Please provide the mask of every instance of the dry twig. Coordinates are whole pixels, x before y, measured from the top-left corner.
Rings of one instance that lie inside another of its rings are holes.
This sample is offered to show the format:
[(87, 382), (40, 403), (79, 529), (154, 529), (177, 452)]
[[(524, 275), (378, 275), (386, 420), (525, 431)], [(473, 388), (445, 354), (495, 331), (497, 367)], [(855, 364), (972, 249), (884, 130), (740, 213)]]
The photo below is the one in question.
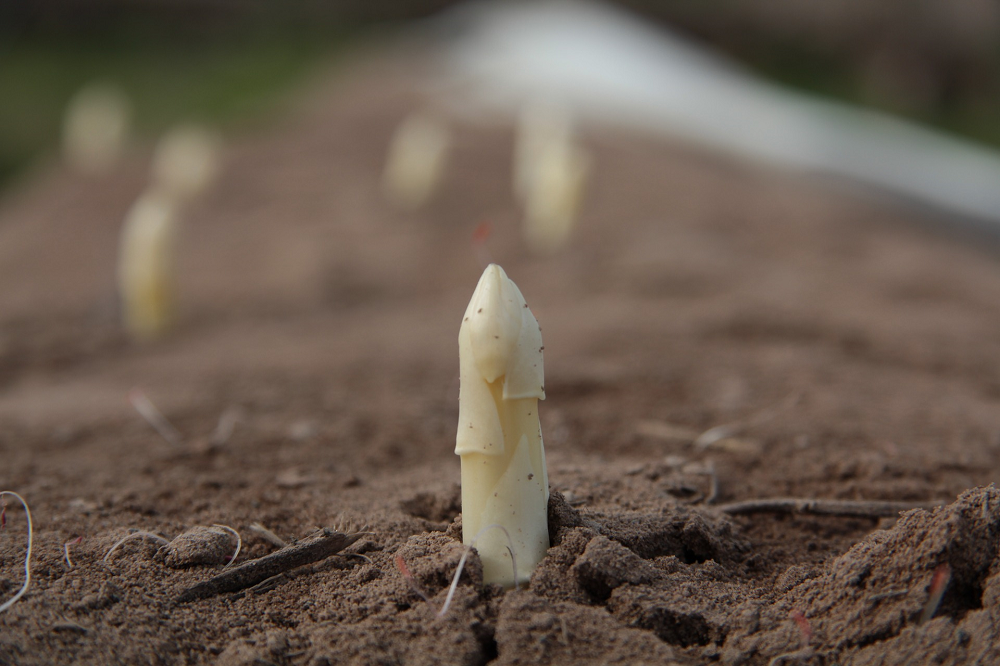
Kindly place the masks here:
[(236, 592), (253, 586), (295, 568), (323, 560), (347, 547), (369, 533), (364, 532), (349, 534), (324, 529), (321, 533), (257, 559), (248, 561), (225, 572), (184, 590), (176, 599), (179, 604), (228, 592)]
[(943, 505), (945, 501), (927, 502), (887, 501), (873, 500), (835, 500), (792, 498), (773, 498), (742, 501), (718, 506), (718, 510), (733, 515), (742, 515), (760, 513), (794, 514), (798, 513), (847, 517), (876, 518), (897, 516), (901, 512), (914, 509), (929, 509)]

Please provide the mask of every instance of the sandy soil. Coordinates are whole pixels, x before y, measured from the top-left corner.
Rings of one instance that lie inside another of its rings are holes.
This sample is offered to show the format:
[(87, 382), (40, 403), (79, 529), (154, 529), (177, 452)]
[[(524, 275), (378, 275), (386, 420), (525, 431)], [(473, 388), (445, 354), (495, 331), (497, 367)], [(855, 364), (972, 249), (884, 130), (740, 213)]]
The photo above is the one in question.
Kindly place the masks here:
[[(429, 207), (413, 215), (394, 212), (378, 195), (383, 149), (396, 122), (422, 102), (400, 72), (379, 64), (342, 76), (281, 128), (231, 143), (222, 180), (186, 213), (181, 255), (183, 318), (174, 335), (152, 346), (131, 344), (117, 326), (114, 265), (119, 221), (145, 184), (149, 155), (138, 151), (115, 173), (89, 180), (52, 167), (5, 195), (0, 211), (0, 488), (21, 492), (31, 504), (36, 529), (31, 591), (0, 617), (0, 664), (644, 664), (1000, 664), (1000, 492), (989, 486), (1000, 474), (1000, 261), (994, 246), (933, 231), (928, 218), (831, 184), (760, 170), (686, 147), (593, 130), (585, 136), (597, 166), (573, 244), (555, 257), (532, 257), (523, 249), (509, 183), (512, 129), (502, 124), (461, 125), (447, 184)], [(459, 460), (453, 453), (458, 391), (457, 326), (483, 266), (469, 239), (484, 219), (494, 227), (486, 249), (518, 284), (544, 329), (548, 396), (540, 411), (550, 469), (552, 548), (526, 590), (482, 588), (475, 556), (445, 619), (435, 619), (460, 556)], [(260, 587), (179, 603), (180, 592), (219, 573), (234, 543), (225, 531), (200, 529), (164, 550), (151, 538), (130, 538), (104, 561), (111, 546), (135, 529), (171, 539), (194, 527), (228, 524), (243, 536), (239, 563), (276, 551), (254, 522), (285, 540), (308, 538), (319, 527), (371, 531), (338, 555), (292, 571)], [(764, 513), (729, 516), (727, 503), (768, 497), (945, 501), (946, 507), (889, 518)], [(22, 584), (24, 513), (10, 502), (0, 540), (0, 600)], [(185, 437), (181, 445), (168, 444), (135, 413), (125, 395), (139, 385)], [(719, 425), (731, 425), (728, 436), (698, 447), (693, 436)], [(925, 620), (934, 579), (947, 584), (937, 613)], [(214, 437), (220, 418), (236, 421), (231, 436)]]

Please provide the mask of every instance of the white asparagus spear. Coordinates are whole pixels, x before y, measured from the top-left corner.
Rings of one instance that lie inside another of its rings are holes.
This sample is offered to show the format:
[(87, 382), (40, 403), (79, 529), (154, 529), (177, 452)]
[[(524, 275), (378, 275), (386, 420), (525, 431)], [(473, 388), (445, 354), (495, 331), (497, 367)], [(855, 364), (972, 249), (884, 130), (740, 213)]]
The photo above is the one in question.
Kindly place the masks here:
[(518, 115), (515, 131), (515, 139), (512, 163), (512, 188), (516, 199), (523, 204), (527, 201), (532, 184), (536, 179), (539, 157), (545, 146), (555, 143), (568, 143), (572, 140), (574, 129), (569, 110), (551, 100), (534, 100), (523, 105)]
[(531, 251), (540, 254), (551, 253), (561, 248), (569, 240), (584, 193), (591, 160), (586, 152), (572, 141), (559, 142), (555, 141), (542, 146), (538, 151), (534, 179), (529, 186), (525, 207), (525, 216), (523, 230), (525, 241)]
[(443, 174), (451, 141), (448, 127), (443, 121), (429, 115), (415, 114), (405, 119), (398, 127), (389, 146), (382, 183), (383, 193), (393, 205), (405, 210), (415, 210), (427, 203), (438, 186)]
[(513, 159), (513, 187), (515, 195), (524, 207), (523, 236), (531, 252), (541, 254), (551, 253), (561, 248), (569, 239), (584, 192), (591, 161), (589, 154), (576, 142), (574, 125), (568, 109), (553, 102), (535, 102), (524, 105), (518, 120)]
[(128, 136), (131, 118), (131, 105), (127, 96), (118, 88), (109, 84), (92, 84), (79, 91), (70, 101), (66, 110), (63, 128), (63, 150), (66, 161), (79, 172), (93, 174), (107, 172), (121, 156)]
[(161, 138), (157, 145), (153, 160), (152, 170), (153, 188), (178, 202), (184, 202), (194, 198), (206, 189), (216, 178), (220, 169), (221, 140), (217, 134), (211, 130), (197, 125), (182, 125), (173, 129)]
[(138, 199), (127, 214), (121, 234), (118, 273), (118, 280), (125, 327), (135, 339), (151, 339), (163, 334), (173, 322), (175, 307), (175, 280), (174, 250), (177, 224), (175, 210), (171, 201), (161, 195), (146, 193)]
[[(547, 521), (548, 483), (538, 415), (538, 400), (545, 398), (541, 330), (517, 287), (497, 264), (490, 264), (483, 273), (467, 309), (459, 333), (461, 389), (456, 454), (461, 456), (462, 480), (463, 541), (468, 545), (479, 535), (475, 544), (483, 564), (484, 581), (509, 587), (528, 579), (549, 546)], [(516, 560), (516, 580), (510, 552), (511, 546)], [(508, 534), (498, 529), (481, 530), (492, 525), (502, 526)]]

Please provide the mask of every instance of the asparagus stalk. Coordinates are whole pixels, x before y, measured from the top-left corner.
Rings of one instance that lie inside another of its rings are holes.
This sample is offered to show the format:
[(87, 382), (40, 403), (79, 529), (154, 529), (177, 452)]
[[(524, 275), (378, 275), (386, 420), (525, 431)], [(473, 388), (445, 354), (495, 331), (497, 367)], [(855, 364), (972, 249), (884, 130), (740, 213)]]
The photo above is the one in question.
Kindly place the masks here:
[[(521, 293), (500, 267), (492, 263), (486, 268), (468, 306), (459, 333), (461, 389), (456, 454), (461, 457), (462, 477), (463, 542), (476, 546), (483, 564), (484, 581), (509, 587), (528, 579), (549, 546), (547, 519), (548, 483), (538, 412), (538, 400), (545, 398), (541, 330)], [(487, 528), (500, 525), (507, 531)]]
[(445, 168), (451, 140), (448, 126), (438, 118), (423, 114), (414, 114), (405, 119), (398, 127), (390, 143), (382, 180), (383, 193), (392, 204), (403, 210), (417, 210), (429, 201), (440, 183)]
[(565, 245), (572, 231), (584, 192), (591, 164), (589, 155), (576, 141), (573, 122), (567, 109), (552, 103), (532, 103), (523, 108), (518, 122), (513, 163), (513, 183), (515, 195), (524, 206), (523, 236), (531, 252), (541, 254), (552, 253)]
[(175, 310), (175, 284), (174, 249), (177, 223), (175, 210), (169, 200), (161, 196), (147, 193), (139, 198), (127, 214), (121, 235), (118, 278), (124, 324), (130, 335), (137, 339), (150, 339), (163, 335), (173, 322)]
[(86, 86), (73, 97), (67, 107), (63, 124), (63, 151), (65, 159), (71, 167), (84, 174), (98, 174), (108, 171), (116, 163), (123, 153), (128, 136), (131, 118), (131, 105), (127, 96), (114, 85), (97, 83)]
[(161, 138), (156, 148), (152, 166), (153, 188), (176, 202), (185, 202), (194, 198), (206, 189), (216, 178), (220, 169), (221, 141), (217, 134), (206, 128), (195, 125), (182, 125), (173, 129)]

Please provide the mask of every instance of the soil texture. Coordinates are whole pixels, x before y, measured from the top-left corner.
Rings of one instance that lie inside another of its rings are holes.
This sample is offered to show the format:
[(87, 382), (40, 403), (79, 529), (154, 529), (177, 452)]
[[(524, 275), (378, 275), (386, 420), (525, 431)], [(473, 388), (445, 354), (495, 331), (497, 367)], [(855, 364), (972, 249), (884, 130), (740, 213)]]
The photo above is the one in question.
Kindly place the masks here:
[[(0, 489), (19, 491), (30, 503), (35, 527), (31, 587), (0, 619), (0, 664), (408, 664), (1000, 664), (1000, 492), (991, 486), (1000, 474), (1000, 257), (993, 242), (946, 233), (948, 220), (819, 179), (761, 169), (687, 146), (587, 126), (581, 136), (595, 163), (575, 233), (565, 249), (544, 258), (528, 253), (519, 233), (521, 213), (510, 192), (512, 124), (501, 120), (454, 121), (454, 151), (441, 189), (427, 206), (413, 214), (396, 211), (380, 197), (379, 179), (388, 138), (403, 116), (429, 103), (413, 83), (414, 67), (379, 61), (342, 72), (281, 127), (230, 141), (219, 182), (185, 210), (179, 256), (181, 319), (171, 335), (153, 344), (134, 344), (120, 331), (115, 288), (116, 241), (125, 211), (146, 186), (150, 155), (139, 148), (112, 174), (83, 178), (54, 165), (21, 182), (0, 203)], [(455, 437), (458, 407), (457, 329), (488, 254), (517, 283), (544, 330), (547, 401), (540, 405), (551, 486), (551, 549), (526, 588), (508, 591), (482, 584), (482, 567), (472, 554), (447, 611), (438, 617), (463, 550)], [(728, 511), (736, 501), (779, 498), (892, 501), (923, 506), (892, 516)], [(0, 542), (0, 602), (22, 586), (26, 529), (23, 510), (9, 501)], [(184, 594), (223, 572), (238, 539), (243, 547), (228, 571), (277, 552), (294, 566), (238, 588)], [(136, 413), (126, 396), (138, 386), (182, 435), (169, 443)], [(302, 553), (338, 533), (353, 534), (311, 560)], [(490, 239), (476, 246), (473, 232), (489, 221)]]

